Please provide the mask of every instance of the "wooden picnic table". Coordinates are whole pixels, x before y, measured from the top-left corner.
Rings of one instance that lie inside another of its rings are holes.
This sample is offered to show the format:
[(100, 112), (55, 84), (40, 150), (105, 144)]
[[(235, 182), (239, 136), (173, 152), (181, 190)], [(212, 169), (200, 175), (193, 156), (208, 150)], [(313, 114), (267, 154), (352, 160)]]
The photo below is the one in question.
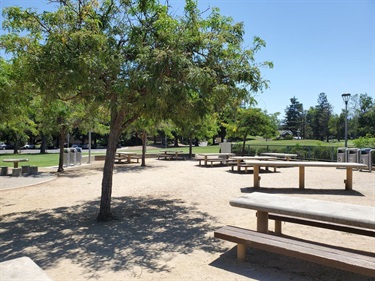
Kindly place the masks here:
[(179, 154), (181, 154), (184, 152), (180, 150), (179, 151), (177, 150), (161, 150), (163, 151), (159, 151), (162, 153), (158, 155), (158, 159), (162, 158), (167, 159), (173, 159), (173, 158), (177, 160), (179, 156)]
[(260, 153), (260, 155), (265, 156), (270, 156), (280, 158), (286, 159), (284, 160), (288, 161), (292, 160), (292, 158), (297, 158), (298, 156), (297, 154), (281, 153)]
[(323, 167), (327, 168), (329, 167), (342, 168), (346, 168), (346, 178), (344, 181), (346, 190), (351, 190), (353, 183), (353, 168), (359, 168), (357, 169), (368, 167), (364, 164), (344, 162), (328, 162), (308, 161), (304, 162), (300, 161), (256, 161), (252, 160), (245, 163), (248, 165), (253, 166), (254, 171), (253, 172), (254, 184), (254, 188), (260, 188), (260, 179), (259, 172), (261, 166), (265, 167), (269, 166), (274, 167), (299, 167), (299, 188), (304, 190), (305, 186), (305, 167)]
[(367, 276), (375, 277), (375, 264), (374, 249), (369, 245), (369, 252), (359, 251), (342, 247), (338, 248), (334, 246), (296, 238), (289, 236), (275, 235), (277, 225), (275, 220), (275, 233), (269, 232), (268, 227), (268, 221), (272, 214), (280, 219), (289, 218), (305, 221), (307, 225), (342, 231), (375, 237), (375, 207), (327, 201), (298, 197), (255, 192), (229, 201), (231, 206), (248, 209), (256, 210), (257, 231), (228, 225), (220, 228), (214, 232), (214, 237), (237, 243), (237, 258), (244, 261), (246, 257), (246, 250), (248, 246), (324, 265), (329, 266)]
[(231, 206), (255, 210), (257, 211), (257, 231), (268, 233), (268, 213), (273, 213), (321, 221), (371, 229), (375, 229), (375, 207), (350, 204), (338, 202), (326, 201), (300, 197), (295, 197), (282, 195), (254, 192), (254, 193), (236, 198), (230, 201)]
[(25, 158), (24, 158), (21, 158), (17, 159), (3, 159), (3, 162), (13, 162), (13, 168), (18, 168), (18, 163), (21, 162), (27, 162), (30, 160)]
[[(241, 165), (241, 164), (243, 161), (252, 160), (266, 161), (269, 160), (277, 160), (277, 158), (276, 157), (268, 156), (232, 156), (234, 157), (230, 157), (229, 160), (235, 160), (237, 164), (237, 171), (240, 171), (242, 166)], [(246, 165), (246, 162), (245, 163)]]
[[(196, 159), (200, 160), (199, 157), (203, 157), (205, 167), (206, 166), (207, 166), (209, 160), (211, 161), (216, 160), (221, 161), (219, 160), (224, 161), (228, 160), (228, 158), (235, 155), (234, 153), (200, 153), (196, 155)], [(200, 166), (200, 161), (199, 164)]]
[(135, 152), (117, 152), (116, 155), (117, 153), (116, 161), (117, 159), (120, 164), (123, 159), (127, 159), (126, 160), (127, 163), (131, 163), (131, 161), (132, 157), (137, 156), (137, 153)]

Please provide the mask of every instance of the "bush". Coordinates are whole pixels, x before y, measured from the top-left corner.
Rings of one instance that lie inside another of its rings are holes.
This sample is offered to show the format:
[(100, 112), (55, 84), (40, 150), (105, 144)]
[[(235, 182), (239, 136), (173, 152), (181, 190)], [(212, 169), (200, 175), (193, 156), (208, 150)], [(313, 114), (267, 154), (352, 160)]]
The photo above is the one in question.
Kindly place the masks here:
[(355, 147), (360, 148), (375, 148), (375, 138), (370, 136), (371, 135), (366, 135), (365, 137), (361, 137), (355, 140), (353, 140)]

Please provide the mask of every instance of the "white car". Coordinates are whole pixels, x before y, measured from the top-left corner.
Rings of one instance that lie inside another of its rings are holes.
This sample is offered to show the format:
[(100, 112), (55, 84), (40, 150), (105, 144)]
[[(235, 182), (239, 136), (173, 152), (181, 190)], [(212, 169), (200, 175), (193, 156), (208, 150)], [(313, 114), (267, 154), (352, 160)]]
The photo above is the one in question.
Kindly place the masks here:
[(35, 145), (33, 144), (26, 144), (21, 148), (26, 149), (35, 149)]
[(5, 150), (6, 146), (4, 143), (0, 143), (0, 150)]

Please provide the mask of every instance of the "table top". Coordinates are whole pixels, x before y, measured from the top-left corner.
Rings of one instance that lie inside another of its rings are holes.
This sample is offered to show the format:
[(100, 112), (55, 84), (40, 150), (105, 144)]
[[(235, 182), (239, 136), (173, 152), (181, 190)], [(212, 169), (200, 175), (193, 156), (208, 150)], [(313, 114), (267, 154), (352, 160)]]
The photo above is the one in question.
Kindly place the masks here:
[(3, 162), (26, 162), (30, 160), (25, 158), (20, 158), (18, 159), (3, 159)]
[(259, 153), (262, 155), (273, 156), (277, 156), (292, 157), (296, 157), (299, 155), (295, 154), (281, 153)]
[(278, 159), (276, 157), (268, 156), (235, 156), (228, 158), (231, 160), (274, 160)]
[(266, 212), (287, 215), (304, 218), (353, 226), (375, 229), (375, 206), (367, 206), (328, 201), (318, 200), (314, 199), (273, 194), (269, 194), (254, 192), (254, 193), (237, 198), (230, 201), (231, 206), (244, 208)]
[(197, 153), (197, 155), (208, 156), (231, 156), (236, 154), (233, 153)]
[(122, 155), (120, 154), (127, 155), (135, 155), (138, 153), (134, 152), (117, 152), (117, 154)]
[(309, 161), (271, 161), (273, 160), (268, 161), (264, 161), (260, 162), (255, 160), (249, 160), (245, 163), (249, 165), (272, 166), (282, 166), (301, 167), (299, 166), (306, 167), (340, 167), (345, 168), (349, 167), (354, 168), (365, 168), (368, 166), (367, 165), (359, 163), (343, 162), (331, 162)]

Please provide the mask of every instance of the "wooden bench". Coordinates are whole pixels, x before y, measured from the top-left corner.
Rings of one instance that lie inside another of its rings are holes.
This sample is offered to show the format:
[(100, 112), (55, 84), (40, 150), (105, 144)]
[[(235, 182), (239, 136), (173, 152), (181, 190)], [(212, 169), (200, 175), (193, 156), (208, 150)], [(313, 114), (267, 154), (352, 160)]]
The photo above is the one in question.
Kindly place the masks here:
[(139, 162), (139, 160), (143, 157), (139, 156), (135, 155), (137, 156), (131, 156), (131, 159), (135, 159), (137, 162), (138, 164)]
[(201, 166), (201, 162), (203, 161), (204, 162), (210, 163), (210, 166), (213, 166), (215, 162), (216, 163), (220, 163), (222, 165), (228, 165), (230, 164), (237, 165), (236, 162), (232, 161), (229, 160), (221, 157), (211, 157), (206, 159), (206, 160), (203, 158), (196, 157), (195, 160), (199, 161), (199, 166)]
[(368, 236), (375, 237), (375, 231), (370, 229), (361, 228), (341, 225), (336, 223), (328, 223), (309, 219), (299, 218), (294, 217), (290, 216), (268, 213), (268, 219), (275, 221), (275, 233), (280, 235), (282, 232), (281, 222), (288, 222), (298, 224), (305, 225), (322, 228), (333, 230), (346, 232), (355, 234)]
[(296, 159), (298, 156), (297, 154), (281, 153), (260, 153), (260, 155), (267, 156), (271, 156), (275, 157), (279, 160), (283, 160), (287, 161), (296, 160)]
[[(241, 168), (245, 168), (245, 173), (249, 172), (248, 171), (248, 167), (249, 168), (253, 167), (253, 165), (249, 164), (246, 163), (246, 159), (245, 162), (239, 163), (241, 164), (233, 163), (238, 167), (236, 168), (240, 168), (238, 170), (240, 171)], [(273, 166), (274, 172), (278, 171), (276, 169), (276, 165), (274, 168)], [(232, 165), (231, 170), (234, 171), (234, 166), (233, 167)], [(267, 169), (265, 170), (268, 170), (268, 166), (264, 167)]]
[[(165, 160), (170, 159), (168, 160), (176, 159), (176, 161), (179, 157), (174, 154), (161, 154), (157, 155), (158, 158), (156, 159), (161, 159), (161, 158)], [(180, 157), (181, 159), (181, 156)]]
[(346, 251), (329, 246), (284, 237), (231, 226), (224, 226), (214, 232), (214, 237), (232, 242), (237, 243), (237, 258), (244, 261), (246, 256), (246, 248), (247, 246), (299, 259), (348, 271), (373, 277), (375, 277), (375, 257), (368, 255)]
[(229, 157), (233, 156), (235, 154), (231, 153), (203, 153), (199, 154), (196, 154), (195, 159), (195, 160), (199, 161), (199, 165), (201, 165), (203, 160), (204, 165), (207, 166), (209, 162), (212, 167), (214, 163), (227, 164), (230, 162)]
[(185, 157), (181, 155), (184, 152), (182, 151), (167, 150), (165, 151), (161, 151), (162, 153), (157, 155), (158, 158), (156, 159), (164, 158), (164, 160), (168, 160), (166, 159), (173, 160), (171, 159), (179, 160), (177, 159), (185, 160)]

